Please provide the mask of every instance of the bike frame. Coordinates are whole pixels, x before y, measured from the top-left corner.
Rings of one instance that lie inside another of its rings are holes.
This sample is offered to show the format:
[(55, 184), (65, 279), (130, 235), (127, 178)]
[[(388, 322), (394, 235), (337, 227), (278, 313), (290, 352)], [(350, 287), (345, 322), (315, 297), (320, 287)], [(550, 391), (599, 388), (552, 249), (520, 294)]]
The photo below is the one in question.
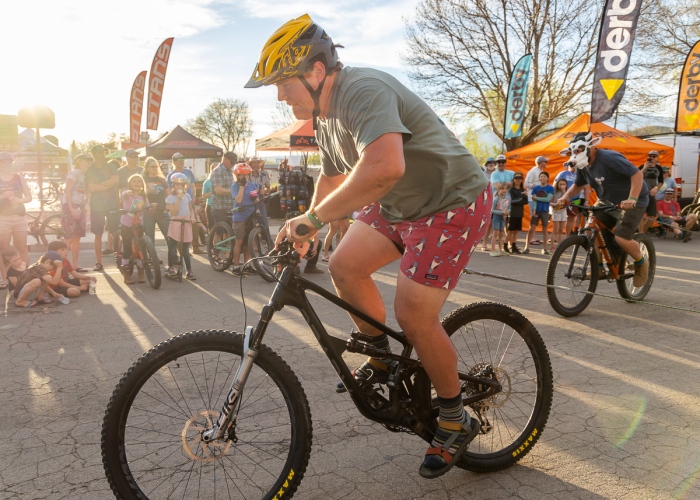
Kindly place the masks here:
[[(234, 379), (217, 421), (212, 429), (203, 433), (202, 439), (206, 442), (222, 438), (235, 416), (234, 410), (240, 401), (244, 386), (268, 326), (276, 312), (289, 305), (299, 310), (348, 392), (360, 413), (366, 418), (381, 424), (411, 428), (415, 430), (423, 425), (408, 412), (400, 397), (403, 390), (410, 397), (413, 387), (409, 377), (422, 368), (421, 361), (409, 358), (414, 348), (403, 332), (394, 330), (366, 315), (324, 288), (294, 273), (295, 268), (301, 259), (295, 251), (290, 263), (286, 265), (267, 305), (263, 307), (261, 316), (255, 328), (248, 326), (245, 332), (243, 359)], [(377, 350), (363, 342), (363, 334), (354, 334), (350, 340), (344, 340), (331, 336), (326, 330), (307, 297), (306, 291), (311, 291), (391, 337), (402, 345), (401, 355), (392, 354), (382, 350)], [(373, 407), (341, 355), (347, 350), (351, 352), (382, 356), (399, 362), (390, 367), (388, 384), (389, 392), (388, 408), (378, 408)], [(486, 390), (463, 400), (465, 405), (485, 399), (501, 391), (501, 386), (496, 380), (460, 373), (460, 381), (480, 384)], [(438, 417), (438, 409), (433, 409), (430, 416)]]
[[(607, 231), (614, 235), (614, 232), (601, 223), (594, 215), (592, 208), (579, 207), (588, 212), (585, 227), (579, 229), (578, 234), (584, 236), (589, 240), (591, 251), (599, 250), (603, 257), (610, 271), (610, 280), (616, 280), (620, 278), (619, 267), (619, 263), (614, 262), (602, 235), (602, 231)], [(570, 267), (575, 260), (576, 255), (573, 254)], [(587, 267), (589, 263), (588, 255), (584, 267)]]
[[(270, 197), (266, 197), (256, 202), (254, 206), (255, 208), (253, 214), (250, 216), (253, 217), (253, 227), (259, 227), (266, 228), (267, 226), (263, 224), (262, 218), (262, 214), (259, 208), (259, 204), (263, 203), (263, 201)], [(214, 249), (221, 251), (226, 251), (230, 249), (225, 245), (230, 242), (235, 241), (235, 236), (222, 240), (214, 244)], [(270, 236), (270, 240), (272, 241), (271, 235), (269, 235), (269, 229), (268, 231), (268, 236)]]

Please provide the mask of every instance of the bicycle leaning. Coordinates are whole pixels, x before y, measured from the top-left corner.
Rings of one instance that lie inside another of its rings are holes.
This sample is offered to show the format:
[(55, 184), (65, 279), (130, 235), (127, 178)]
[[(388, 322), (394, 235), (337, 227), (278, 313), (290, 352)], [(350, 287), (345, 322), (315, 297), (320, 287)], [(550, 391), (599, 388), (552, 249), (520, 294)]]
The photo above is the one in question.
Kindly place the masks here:
[[(255, 269), (262, 278), (269, 282), (276, 281), (278, 273), (276, 266), (271, 265), (270, 259), (265, 257), (274, 249), (274, 241), (269, 233), (268, 224), (264, 219), (260, 207), (265, 201), (279, 195), (279, 193), (274, 193), (258, 199), (254, 205), (254, 210), (247, 222), (251, 228), (248, 234), (246, 243), (253, 257), (252, 264)], [(222, 272), (229, 268), (233, 262), (233, 253), (235, 238), (231, 224), (227, 222), (221, 221), (213, 225), (209, 232), (207, 243), (207, 253), (212, 268), (217, 271)], [(237, 210), (234, 209), (231, 214)]]
[[(615, 241), (614, 233), (597, 218), (602, 215), (607, 219), (617, 219), (620, 215), (620, 209), (611, 203), (601, 202), (595, 206), (576, 206), (584, 215), (587, 222), (579, 231), (577, 235), (571, 236), (561, 242), (551, 257), (546, 273), (547, 297), (553, 309), (562, 316), (569, 317), (576, 316), (586, 309), (592, 300), (600, 278), (616, 283), (620, 296), (629, 301), (640, 301), (648, 294), (654, 279), (656, 259), (655, 249), (650, 237), (645, 234), (634, 234), (634, 240), (638, 242), (643, 256), (649, 263), (648, 278), (642, 286), (635, 287), (633, 283), (634, 271), (634, 261)], [(607, 272), (599, 263), (598, 248), (607, 268)]]
[[(285, 240), (269, 260), (282, 268), (275, 288), (255, 327), (247, 326), (244, 335), (222, 330), (195, 331), (174, 337), (152, 348), (127, 371), (114, 390), (104, 417), (101, 440), (103, 464), (112, 490), (119, 498), (291, 498), (303, 479), (311, 451), (312, 421), (305, 391), (289, 365), (262, 342), (274, 314), (286, 306), (298, 308), (361, 414), (391, 431), (413, 433), (430, 443), (437, 425), (438, 411), (436, 394), (406, 335), (372, 319), (333, 294), (293, 272), (301, 258)], [(550, 410), (553, 392), (551, 365), (546, 346), (534, 326), (516, 310), (497, 303), (478, 303), (458, 308), (441, 321), (457, 350), (464, 408), (479, 422), (479, 433), (456, 464), (460, 468), (478, 472), (497, 471), (516, 463), (531, 450), (543, 432)], [(328, 334), (307, 296), (307, 290), (363, 320), (401, 344), (401, 354), (388, 354), (367, 344), (367, 337), (355, 332), (346, 340)], [(343, 352), (388, 356), (393, 360), (386, 386), (377, 387), (354, 379)], [(329, 379), (329, 389), (336, 385)]]

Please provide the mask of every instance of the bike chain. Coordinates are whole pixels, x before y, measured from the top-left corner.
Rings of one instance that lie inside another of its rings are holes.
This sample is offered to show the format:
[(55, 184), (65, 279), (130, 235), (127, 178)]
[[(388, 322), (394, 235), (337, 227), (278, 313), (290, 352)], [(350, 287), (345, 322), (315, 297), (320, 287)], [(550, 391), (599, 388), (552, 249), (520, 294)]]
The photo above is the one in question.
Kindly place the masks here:
[(470, 274), (526, 284), (548, 288), (552, 288), (576, 293), (613, 299), (624, 301), (630, 303), (641, 303), (647, 305), (663, 308), (700, 314), (700, 311), (691, 309), (650, 302), (643, 300), (626, 299), (616, 296), (593, 292), (579, 290), (575, 290), (570, 288), (558, 285), (550, 285), (523, 280), (500, 275), (492, 273), (488, 273), (468, 268), (463, 269), (463, 274)]

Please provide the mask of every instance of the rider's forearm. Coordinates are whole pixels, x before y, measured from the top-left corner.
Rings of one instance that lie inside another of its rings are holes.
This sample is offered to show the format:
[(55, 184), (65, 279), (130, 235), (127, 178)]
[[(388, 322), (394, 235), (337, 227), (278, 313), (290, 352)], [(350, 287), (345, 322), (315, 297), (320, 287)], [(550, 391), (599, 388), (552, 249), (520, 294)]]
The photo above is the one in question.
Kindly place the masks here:
[(321, 174), (317, 182), (314, 190), (314, 194), (309, 207), (309, 210), (314, 210), (316, 206), (322, 202), (327, 196), (341, 185), (346, 178), (345, 174), (331, 177)]
[(630, 193), (629, 198), (632, 199), (637, 200), (641, 191), (643, 182), (643, 175), (641, 171), (635, 173), (631, 178), (631, 182)]
[(570, 200), (576, 197), (580, 194), (583, 189), (583, 187), (582, 186), (578, 186), (574, 183), (567, 191), (563, 196), (563, 199), (568, 200)]

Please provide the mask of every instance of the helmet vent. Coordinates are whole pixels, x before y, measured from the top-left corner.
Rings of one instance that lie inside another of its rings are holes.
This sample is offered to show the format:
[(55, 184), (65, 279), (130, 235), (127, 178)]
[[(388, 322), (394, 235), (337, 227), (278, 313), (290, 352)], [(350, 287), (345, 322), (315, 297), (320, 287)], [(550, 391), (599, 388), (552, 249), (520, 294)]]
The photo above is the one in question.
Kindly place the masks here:
[[(312, 25), (309, 29), (299, 36), (298, 40), (308, 40), (312, 39), (315, 34), (317, 30), (317, 26), (316, 25)], [(325, 31), (324, 34), (325, 36)]]

